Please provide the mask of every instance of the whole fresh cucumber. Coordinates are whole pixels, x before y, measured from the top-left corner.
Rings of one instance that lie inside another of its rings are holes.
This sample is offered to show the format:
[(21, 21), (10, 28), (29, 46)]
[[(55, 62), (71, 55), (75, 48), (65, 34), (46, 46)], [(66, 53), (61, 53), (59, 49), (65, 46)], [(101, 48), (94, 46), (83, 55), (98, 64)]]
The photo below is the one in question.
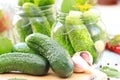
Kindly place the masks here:
[(70, 56), (67, 50), (62, 47), (61, 45), (51, 38), (43, 34), (38, 33), (34, 33), (30, 35), (26, 38), (25, 42), (26, 40), (27, 45), (31, 48), (35, 50), (39, 50), (41, 54), (42, 55), (46, 58), (47, 58), (50, 64), (51, 68), (59, 77), (63, 77), (64, 78), (68, 77), (72, 75), (74, 66)]
[(35, 51), (28, 47), (28, 45), (24, 42), (20, 42), (18, 43), (14, 45), (13, 44), (12, 52), (17, 52), (30, 53), (37, 53), (37, 51)]
[(49, 64), (47, 60), (42, 56), (34, 54), (28, 54), (19, 52), (15, 52), (13, 53), (8, 53), (1, 55), (0, 56), (0, 73), (5, 73), (15, 71), (20, 71), (18, 72), (34, 75), (46, 75), (48, 71), (49, 67)]

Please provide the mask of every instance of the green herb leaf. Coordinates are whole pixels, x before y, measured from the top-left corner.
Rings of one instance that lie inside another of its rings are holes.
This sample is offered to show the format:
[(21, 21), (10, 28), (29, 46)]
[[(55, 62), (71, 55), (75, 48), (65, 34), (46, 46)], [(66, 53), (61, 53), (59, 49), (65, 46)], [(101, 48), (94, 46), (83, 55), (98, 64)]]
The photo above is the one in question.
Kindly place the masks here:
[(115, 46), (120, 44), (120, 34), (117, 35), (115, 35), (109, 42), (110, 47), (111, 46)]
[(107, 74), (107, 76), (114, 78), (120, 78), (120, 72), (116, 69), (111, 67), (105, 66), (101, 69), (100, 68), (101, 71)]
[(6, 37), (0, 37), (0, 54), (2, 54), (7, 53), (12, 51), (13, 44), (12, 43), (10, 39)]
[(61, 11), (65, 13), (69, 13), (69, 11), (74, 10), (75, 10), (75, 6), (76, 4), (75, 0), (63, 0), (61, 8)]

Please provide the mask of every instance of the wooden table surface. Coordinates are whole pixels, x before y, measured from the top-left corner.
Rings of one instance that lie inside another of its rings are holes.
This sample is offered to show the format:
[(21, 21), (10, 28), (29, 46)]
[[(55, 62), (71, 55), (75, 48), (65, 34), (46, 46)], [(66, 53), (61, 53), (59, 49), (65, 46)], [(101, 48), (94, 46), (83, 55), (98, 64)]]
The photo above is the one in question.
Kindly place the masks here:
[(80, 73), (74, 73), (71, 77), (67, 78), (64, 79), (59, 77), (55, 75), (56, 74), (50, 71), (49, 72), (46, 76), (34, 76), (23, 74), (0, 74), (0, 80), (8, 80), (12, 78), (17, 78), (27, 80), (90, 80), (91, 76), (90, 74)]

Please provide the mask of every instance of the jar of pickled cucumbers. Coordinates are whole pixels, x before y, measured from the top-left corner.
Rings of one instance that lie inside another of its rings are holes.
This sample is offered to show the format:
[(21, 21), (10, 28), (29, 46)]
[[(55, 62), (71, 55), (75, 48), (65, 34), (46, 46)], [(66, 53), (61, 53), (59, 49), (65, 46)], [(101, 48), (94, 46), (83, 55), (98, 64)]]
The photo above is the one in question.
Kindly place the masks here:
[(16, 42), (24, 42), (26, 37), (30, 34), (35, 33), (40, 33), (44, 34), (48, 36), (51, 36), (51, 29), (53, 24), (55, 20), (54, 15), (54, 4), (50, 4), (50, 5), (45, 4), (45, 6), (39, 4), (39, 5), (33, 2), (24, 2), (26, 3), (21, 4), (23, 3), (19, 4), (21, 3), (18, 4), (22, 6), (18, 6), (16, 9), (16, 15), (14, 17), (14, 27), (16, 31), (16, 34), (19, 35), (15, 37), (19, 40)]

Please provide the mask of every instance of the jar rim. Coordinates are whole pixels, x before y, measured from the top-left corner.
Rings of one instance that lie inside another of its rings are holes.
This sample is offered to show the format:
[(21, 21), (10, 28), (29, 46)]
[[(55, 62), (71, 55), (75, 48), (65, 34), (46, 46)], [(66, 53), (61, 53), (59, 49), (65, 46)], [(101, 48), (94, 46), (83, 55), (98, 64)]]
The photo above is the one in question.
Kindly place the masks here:
[[(53, 7), (55, 5), (53, 4), (49, 5), (41, 6), (35, 6), (41, 8), (46, 8)], [(22, 6), (16, 6), (16, 8), (18, 8), (22, 9)]]
[[(50, 15), (54, 12), (53, 11), (54, 4), (50, 5), (42, 6), (35, 6), (41, 9), (39, 10), (41, 11), (35, 12), (36, 13), (32, 16), (35, 17), (39, 17), (40, 15), (39, 14), (47, 13), (45, 14)], [(27, 15), (24, 14), (26, 13), (25, 12), (22, 7), (23, 6), (17, 6), (15, 9), (17, 15), (23, 15), (27, 16), (25, 17), (31, 17)], [(33, 12), (34, 14), (34, 9)]]

